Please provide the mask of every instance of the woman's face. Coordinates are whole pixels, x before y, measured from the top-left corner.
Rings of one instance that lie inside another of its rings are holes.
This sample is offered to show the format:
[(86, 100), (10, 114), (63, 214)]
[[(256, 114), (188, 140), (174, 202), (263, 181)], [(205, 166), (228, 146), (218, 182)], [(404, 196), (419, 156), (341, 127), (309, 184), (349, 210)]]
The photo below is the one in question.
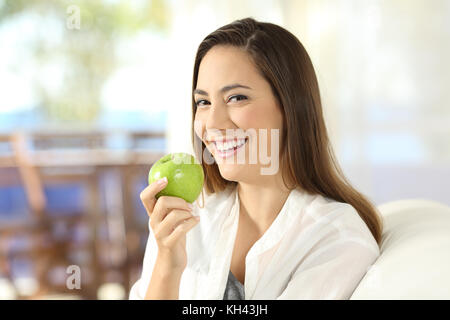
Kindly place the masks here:
[(223, 178), (232, 181), (253, 182), (262, 181), (262, 175), (271, 175), (278, 174), (279, 153), (283, 119), (281, 110), (268, 82), (262, 77), (246, 52), (236, 47), (230, 46), (215, 46), (207, 52), (200, 64), (197, 85), (194, 91), (194, 98), (197, 108), (194, 120), (194, 129), (213, 156)]

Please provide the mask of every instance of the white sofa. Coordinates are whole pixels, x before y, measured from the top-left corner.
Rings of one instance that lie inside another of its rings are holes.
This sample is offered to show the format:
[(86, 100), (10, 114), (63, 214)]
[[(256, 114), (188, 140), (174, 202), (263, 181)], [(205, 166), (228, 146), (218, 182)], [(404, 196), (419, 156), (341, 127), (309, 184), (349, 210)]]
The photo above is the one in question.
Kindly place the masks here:
[(369, 270), (358, 286), (350, 299), (354, 300), (379, 299), (450, 299), (450, 207), (434, 201), (419, 199), (393, 201), (378, 207), (384, 219), (384, 228), (381, 246), (381, 255)]

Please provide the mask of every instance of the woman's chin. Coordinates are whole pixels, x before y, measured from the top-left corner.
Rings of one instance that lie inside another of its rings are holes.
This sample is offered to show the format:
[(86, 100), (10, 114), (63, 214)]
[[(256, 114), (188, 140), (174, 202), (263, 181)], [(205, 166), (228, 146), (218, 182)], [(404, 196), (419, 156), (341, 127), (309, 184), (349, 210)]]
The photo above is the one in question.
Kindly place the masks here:
[(221, 163), (223, 164), (218, 164), (218, 166), (221, 176), (225, 179), (231, 181), (236, 181), (241, 180), (245, 171), (243, 167), (236, 164), (231, 164)]

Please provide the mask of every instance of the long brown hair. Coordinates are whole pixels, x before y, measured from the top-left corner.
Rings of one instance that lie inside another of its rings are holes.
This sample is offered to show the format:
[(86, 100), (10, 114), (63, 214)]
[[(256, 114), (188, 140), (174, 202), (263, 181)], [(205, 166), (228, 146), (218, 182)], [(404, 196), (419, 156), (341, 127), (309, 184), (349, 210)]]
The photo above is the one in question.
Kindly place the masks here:
[[(200, 62), (209, 50), (215, 45), (229, 45), (237, 47), (248, 53), (258, 70), (270, 85), (273, 93), (283, 110), (283, 128), (281, 140), (280, 162), (289, 175), (290, 181), (294, 181), (294, 186), (289, 188), (298, 187), (311, 194), (319, 194), (330, 199), (352, 205), (366, 224), (379, 245), (381, 244), (383, 221), (375, 206), (362, 194), (352, 187), (344, 175), (337, 161), (329, 139), (323, 116), (320, 92), (313, 65), (308, 54), (298, 38), (285, 29), (275, 24), (257, 21), (251, 17), (235, 21), (220, 28), (208, 35), (200, 44), (195, 59), (192, 90), (196, 90)], [(205, 188), (208, 193), (216, 193), (237, 182), (226, 180), (221, 176), (215, 160), (211, 165), (206, 161), (201, 161), (205, 174)], [(192, 96), (192, 141), (197, 158), (201, 160), (203, 155), (211, 157), (206, 147), (194, 131), (194, 122), (196, 111), (196, 103)]]

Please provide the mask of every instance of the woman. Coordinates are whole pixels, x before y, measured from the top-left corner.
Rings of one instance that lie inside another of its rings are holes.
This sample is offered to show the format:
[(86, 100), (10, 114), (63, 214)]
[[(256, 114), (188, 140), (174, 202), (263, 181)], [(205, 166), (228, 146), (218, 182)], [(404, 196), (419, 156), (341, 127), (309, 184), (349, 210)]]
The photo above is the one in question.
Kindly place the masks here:
[[(150, 184), (141, 194), (141, 199), (150, 217), (150, 233), (145, 254), (142, 276), (131, 289), (130, 299), (348, 299), (370, 267), (378, 257), (382, 230), (382, 220), (371, 203), (348, 183), (334, 158), (323, 117), (319, 89), (313, 66), (307, 53), (297, 38), (282, 27), (245, 18), (224, 26), (207, 36), (199, 46), (195, 60), (193, 82), (193, 128), (192, 137), (197, 159), (201, 160), (205, 175), (205, 192), (204, 207), (192, 206), (182, 199), (174, 197), (155, 198), (156, 193), (164, 188), (168, 181)], [(270, 160), (263, 156), (270, 153)]]

